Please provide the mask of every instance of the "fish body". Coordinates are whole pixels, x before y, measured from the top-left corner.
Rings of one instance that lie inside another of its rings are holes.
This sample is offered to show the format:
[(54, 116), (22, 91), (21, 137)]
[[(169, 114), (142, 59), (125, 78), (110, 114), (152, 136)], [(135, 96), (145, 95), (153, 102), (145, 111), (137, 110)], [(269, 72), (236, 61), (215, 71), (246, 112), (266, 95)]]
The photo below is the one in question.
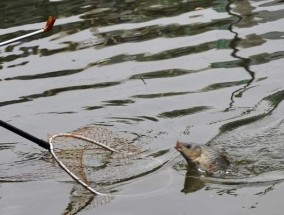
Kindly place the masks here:
[(225, 155), (212, 147), (189, 143), (180, 142), (178, 141), (175, 146), (176, 150), (180, 152), (187, 161), (195, 164), (197, 168), (207, 172), (207, 173), (212, 174), (218, 171), (226, 171), (226, 170), (230, 163), (226, 155)]

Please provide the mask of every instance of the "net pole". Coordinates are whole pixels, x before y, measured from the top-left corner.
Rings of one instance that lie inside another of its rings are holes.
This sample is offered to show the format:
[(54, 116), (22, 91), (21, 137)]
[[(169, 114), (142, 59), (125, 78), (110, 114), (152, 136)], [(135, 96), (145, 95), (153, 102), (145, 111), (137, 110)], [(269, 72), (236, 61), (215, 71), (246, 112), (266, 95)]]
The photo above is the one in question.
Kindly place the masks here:
[(50, 144), (48, 142), (38, 138), (28, 133), (5, 122), (1, 120), (0, 121), (0, 126), (18, 135), (35, 143), (41, 147), (45, 149), (50, 150)]
[(0, 46), (3, 46), (17, 41), (22, 39), (27, 38), (32, 36), (43, 32), (47, 32), (51, 30), (54, 24), (56, 19), (54, 17), (50, 16), (49, 16), (47, 21), (45, 27), (39, 30), (29, 33), (25, 35), (20, 36), (6, 41), (0, 43)]

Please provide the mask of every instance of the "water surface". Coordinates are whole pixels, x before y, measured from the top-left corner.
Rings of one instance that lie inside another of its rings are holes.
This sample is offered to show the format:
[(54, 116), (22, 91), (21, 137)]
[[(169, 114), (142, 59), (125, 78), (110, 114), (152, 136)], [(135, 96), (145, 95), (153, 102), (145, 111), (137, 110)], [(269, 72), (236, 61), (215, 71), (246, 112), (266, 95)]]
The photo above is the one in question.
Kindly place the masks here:
[(143, 180), (134, 180), (118, 185), (117, 191), (132, 195), (104, 197), (94, 196), (76, 184), (52, 161), (47, 151), (4, 129), (0, 129), (0, 214), (7, 214), (134, 214), (159, 214), (184, 214), (190, 212), (197, 214), (210, 214), (214, 206), (214, 214), (279, 214), (284, 209), (280, 202), (283, 195), (284, 163), (283, 99), (284, 95), (283, 81), (284, 31), (283, 2), (274, 0), (254, 1), (207, 1), (175, 0), (133, 1), (129, 0), (109, 1), (0, 1), (0, 40), (4, 41), (42, 28), (48, 16), (53, 15), (58, 18), (52, 31), (5, 46), (0, 47), (0, 99), (1, 119), (45, 140), (51, 134), (76, 130), (89, 125), (106, 126), (114, 132), (129, 138), (146, 150), (148, 156), (155, 156), (164, 161), (170, 160), (177, 155), (173, 147), (177, 140), (189, 141), (225, 149), (232, 159), (234, 169), (227, 179), (191, 177), (199, 174), (179, 157), (163, 170)]

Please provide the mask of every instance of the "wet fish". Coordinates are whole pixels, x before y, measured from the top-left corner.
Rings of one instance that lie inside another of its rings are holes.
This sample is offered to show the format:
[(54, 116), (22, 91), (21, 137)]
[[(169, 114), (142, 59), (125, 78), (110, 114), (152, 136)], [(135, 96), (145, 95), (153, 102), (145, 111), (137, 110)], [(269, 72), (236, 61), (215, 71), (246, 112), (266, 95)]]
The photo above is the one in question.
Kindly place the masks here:
[(223, 171), (225, 172), (230, 163), (229, 160), (226, 155), (225, 155), (212, 147), (189, 143), (180, 142), (178, 141), (175, 146), (176, 150), (180, 152), (187, 161), (195, 164), (197, 168), (207, 172), (207, 173), (212, 174), (218, 171)]

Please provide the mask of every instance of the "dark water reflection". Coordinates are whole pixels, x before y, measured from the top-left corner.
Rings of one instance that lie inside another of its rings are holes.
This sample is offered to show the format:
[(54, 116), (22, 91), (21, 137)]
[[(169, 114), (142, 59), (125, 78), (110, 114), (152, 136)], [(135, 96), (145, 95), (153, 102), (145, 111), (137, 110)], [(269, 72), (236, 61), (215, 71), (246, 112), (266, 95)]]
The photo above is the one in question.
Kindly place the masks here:
[[(113, 131), (130, 137), (134, 134), (150, 154), (164, 161), (170, 160), (176, 155), (173, 147), (177, 139), (212, 145), (226, 150), (233, 160), (232, 174), (226, 178), (205, 178), (178, 158), (167, 167), (172, 173), (174, 180), (163, 191), (143, 196), (101, 198), (90, 194), (75, 184), (50, 160), (46, 151), (0, 128), (0, 214), (28, 214), (32, 211), (42, 212), (41, 208), (30, 204), (26, 199), (40, 203), (50, 200), (47, 196), (57, 196), (53, 201), (54, 207), (47, 210), (47, 214), (70, 214), (82, 213), (125, 214), (132, 210), (145, 214), (187, 212), (189, 203), (192, 212), (203, 214), (213, 212), (197, 206), (205, 199), (210, 206), (221, 206), (214, 212), (224, 214), (224, 202), (238, 214), (251, 207), (259, 214), (265, 214), (262, 205), (271, 213), (275, 207), (271, 203), (280, 199), (284, 165), (283, 124), (283, 80), (284, 32), (283, 1), (249, 1), (245, 0), (225, 1), (163, 0), (147, 1), (122, 0), (112, 1), (99, 0), (71, 1), (11, 1), (5, 0), (0, 2), (0, 41), (4, 41), (42, 28), (47, 17), (53, 15), (59, 17), (51, 33), (35, 36), (7, 46), (0, 47), (0, 99), (1, 119), (44, 139), (50, 134), (75, 130), (90, 124), (109, 126)], [(165, 177), (157, 173), (152, 180), (134, 184), (123, 184), (117, 189), (124, 191), (146, 189)], [(29, 194), (28, 190), (40, 187), (44, 191)], [(15, 199), (20, 189), (23, 199)], [(278, 204), (277, 211), (283, 210), (282, 204)], [(55, 189), (49, 189), (50, 182)], [(262, 196), (258, 201), (254, 196)], [(232, 202), (230, 196), (236, 197)], [(178, 203), (173, 205), (173, 199)]]

